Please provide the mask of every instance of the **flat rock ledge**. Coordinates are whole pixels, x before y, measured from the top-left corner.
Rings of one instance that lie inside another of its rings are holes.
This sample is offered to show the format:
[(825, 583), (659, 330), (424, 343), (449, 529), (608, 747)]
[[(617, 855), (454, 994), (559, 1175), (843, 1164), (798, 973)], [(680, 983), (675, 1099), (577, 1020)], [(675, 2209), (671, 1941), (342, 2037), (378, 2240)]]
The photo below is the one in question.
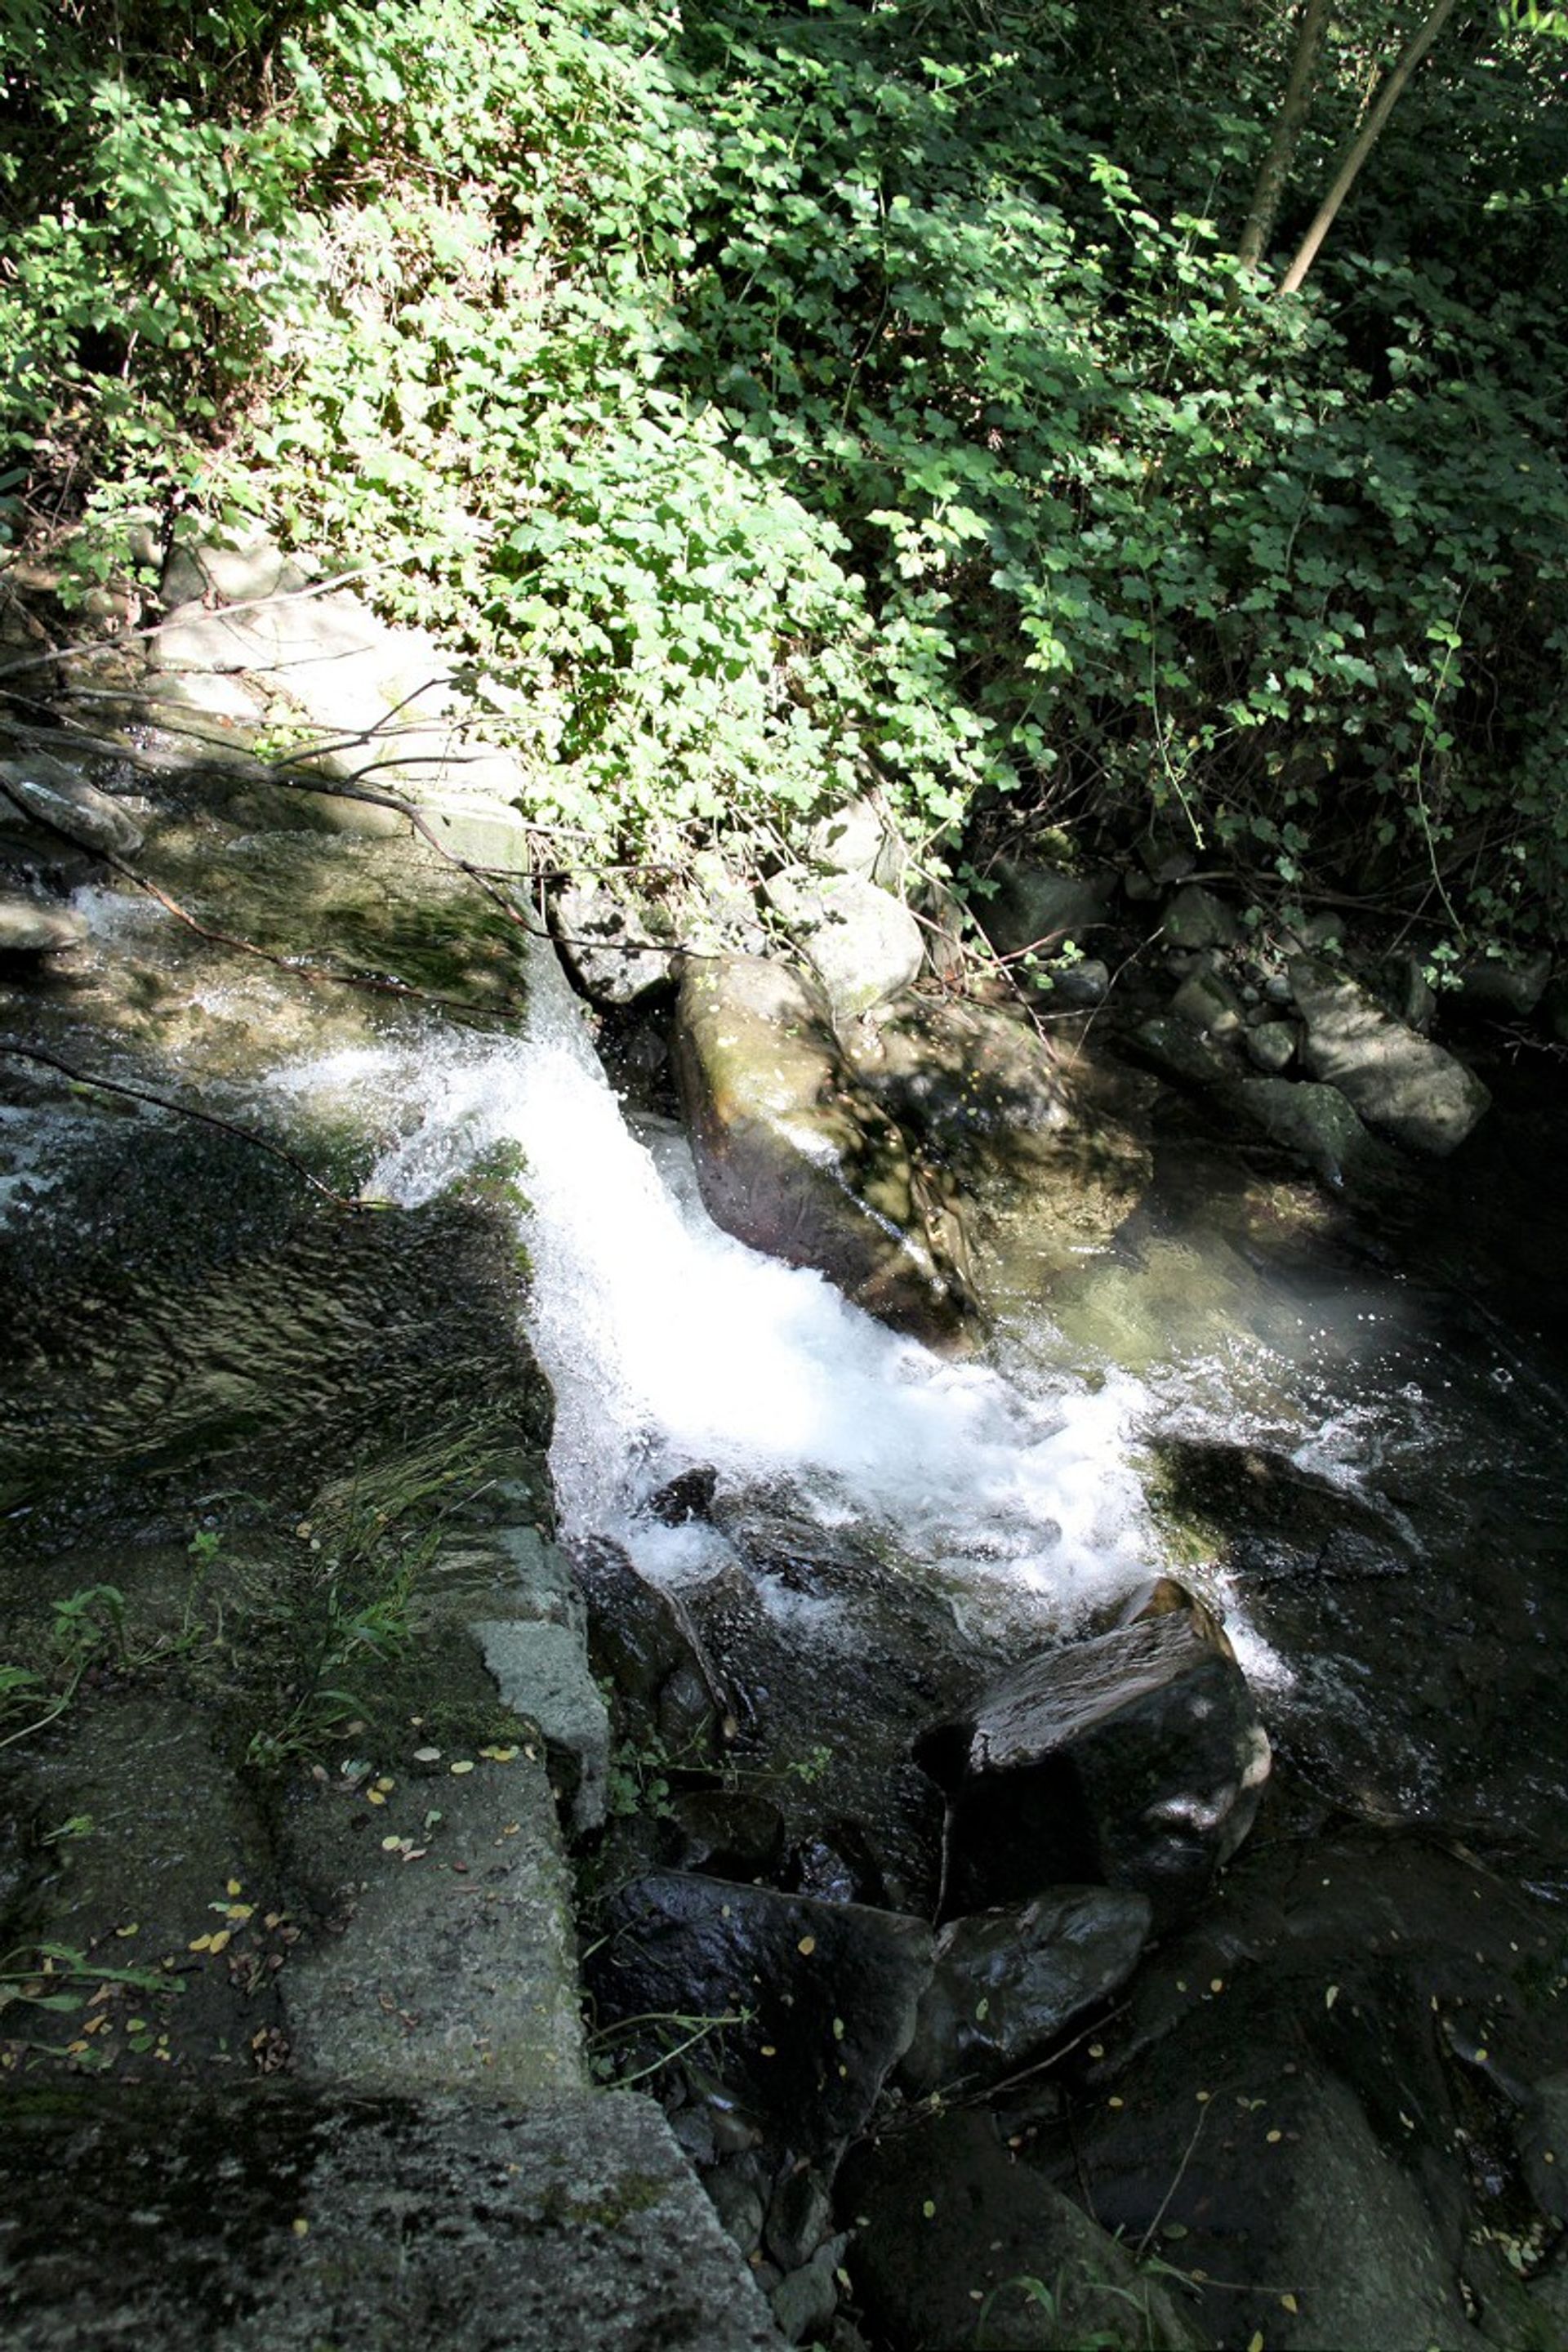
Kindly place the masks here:
[[(760, 2293), (653, 2103), (633, 2095), (578, 2093), (525, 2105), (266, 2086), (247, 2094), (150, 2089), (109, 2099), (58, 2090), (8, 2098), (0, 2162), (0, 2336), (12, 2352), (103, 2352), (134, 2342), (153, 2348), (222, 2343), (238, 2352), (299, 2352), (310, 2347), (374, 2352), (429, 2344), (449, 2352), (765, 2352), (782, 2343)], [(90, 2290), (83, 2244), (100, 2249), (100, 2283)]]

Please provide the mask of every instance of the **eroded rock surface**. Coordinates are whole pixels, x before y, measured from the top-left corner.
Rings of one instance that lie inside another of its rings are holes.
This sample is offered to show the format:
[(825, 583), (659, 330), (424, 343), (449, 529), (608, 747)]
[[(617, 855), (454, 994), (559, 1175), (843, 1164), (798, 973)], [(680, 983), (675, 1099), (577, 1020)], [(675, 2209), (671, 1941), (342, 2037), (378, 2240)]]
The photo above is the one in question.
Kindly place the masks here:
[(821, 992), (779, 965), (754, 959), (716, 959), (689, 964), (680, 990), (675, 1054), (703, 1200), (716, 1223), (758, 1249), (825, 1273), (856, 1302), (891, 1324), (932, 1339), (952, 1339), (964, 1318), (966, 1296), (938, 1192), (893, 1122), (855, 1079), (843, 1060)]

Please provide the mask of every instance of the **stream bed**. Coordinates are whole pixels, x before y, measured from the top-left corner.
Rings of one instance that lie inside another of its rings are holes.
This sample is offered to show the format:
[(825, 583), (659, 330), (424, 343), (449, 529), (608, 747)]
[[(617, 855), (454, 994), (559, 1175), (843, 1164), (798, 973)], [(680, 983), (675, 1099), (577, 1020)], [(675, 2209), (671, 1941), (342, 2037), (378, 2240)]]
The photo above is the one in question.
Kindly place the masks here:
[[(863, 2129), (761, 2128), (724, 2081), (722, 2035), (661, 2075), (675, 2129), (764, 2288), (821, 2272), (795, 2334), (853, 2348), (1061, 2343), (1049, 2304), (1110, 2257), (1056, 2235), (1067, 2205), (1116, 2235), (1150, 2342), (1556, 2346), (1567, 2339), (1568, 1771), (1565, 1136), (1556, 1066), (1497, 1072), (1498, 1109), (1470, 1146), (1367, 1216), (1164, 1096), (1151, 1190), (1117, 1235), (956, 1361), (871, 1321), (819, 1276), (758, 1255), (711, 1225), (668, 1105), (617, 1097), (554, 958), (398, 845), (306, 830), (252, 774), (174, 764), (121, 775), (163, 887), (282, 960), (262, 965), (67, 858), (58, 871), (88, 938), (69, 967), (5, 974), (7, 1030), (19, 1045), (132, 1087), (115, 1101), (13, 1059), (0, 1128), (8, 1295), (19, 1349), (5, 1391), (2, 1590), (13, 1626), (64, 1589), (164, 1593), (162, 1641), (175, 1654), (192, 1556), (237, 1612), (257, 1588), (222, 1585), (229, 1528), (281, 1521), (307, 1547), (321, 1480), (382, 1437), (480, 1425), (589, 1583), (616, 1559), (668, 1601), (708, 1675), (706, 1738), (626, 1717), (610, 1822), (578, 1854), (587, 1915), (668, 1865), (675, 1812), (719, 1788), (777, 1815), (780, 1850), (763, 1867), (816, 1944), (824, 1909), (929, 1924), (942, 1897), (944, 1806), (914, 1747), (1018, 1660), (1102, 1633), (1150, 1579), (1173, 1574), (1224, 1621), (1276, 1757), (1254, 1830), (1199, 1915), (1171, 1929), (1019, 2079), (933, 2094), (895, 2084)], [(63, 1866), (15, 1797), (0, 1898), (24, 1925)], [(445, 1003), (321, 985), (296, 968), (333, 946)], [(215, 1836), (286, 1844), (292, 1801), (276, 1781)], [(306, 1201), (300, 1167), (390, 1209), (371, 1215)], [(291, 1767), (319, 1751), (280, 1739), (275, 1698), (244, 1737)], [(115, 1702), (119, 1670), (84, 1654), (83, 1700)], [(199, 1105), (229, 1124), (200, 1134), (145, 1095)], [(216, 1686), (195, 1690), (203, 1725), (239, 1719)], [(331, 1725), (322, 1754), (370, 1744)]]

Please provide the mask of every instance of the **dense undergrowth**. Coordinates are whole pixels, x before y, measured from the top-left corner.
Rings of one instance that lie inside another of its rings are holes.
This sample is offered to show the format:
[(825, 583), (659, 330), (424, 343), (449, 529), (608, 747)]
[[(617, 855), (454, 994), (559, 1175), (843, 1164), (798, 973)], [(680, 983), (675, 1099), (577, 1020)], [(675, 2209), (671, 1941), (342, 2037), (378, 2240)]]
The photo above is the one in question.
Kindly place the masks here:
[(1567, 47), (1466, 6), (1394, 115), (1302, 295), (1277, 299), (1278, 268), (1376, 79), (1422, 11), (1349, 0), (1336, 20), (1268, 266), (1253, 276), (1231, 257), (1288, 69), (1294, 11), (1227, 0), (813, 0), (624, 10), (605, 0), (13, 0), (0, 25), (5, 141), (0, 166), (0, 488), (18, 538), (88, 520), (77, 563), (112, 562), (123, 514), (252, 516), (471, 651), (503, 685), (543, 821), (574, 858), (671, 860), (715, 836), (769, 857), (820, 807), (876, 787), (928, 857), (963, 875), (1019, 825), (1068, 824), (1086, 841), (1184, 840), (1269, 900), (1321, 893), (1486, 939), (1561, 934), (1568, 909)]

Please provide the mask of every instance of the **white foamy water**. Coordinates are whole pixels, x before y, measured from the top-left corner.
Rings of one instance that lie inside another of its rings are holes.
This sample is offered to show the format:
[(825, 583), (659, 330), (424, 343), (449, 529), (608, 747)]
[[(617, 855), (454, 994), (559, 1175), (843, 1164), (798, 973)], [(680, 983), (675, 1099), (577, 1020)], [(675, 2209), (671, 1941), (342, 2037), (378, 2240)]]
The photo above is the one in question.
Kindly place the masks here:
[(725, 1485), (783, 1489), (826, 1526), (865, 1525), (972, 1594), (1065, 1623), (1146, 1575), (1152, 1553), (1140, 1486), (1127, 1456), (1142, 1389), (1118, 1373), (1097, 1385), (1058, 1375), (1030, 1396), (984, 1365), (948, 1363), (863, 1315), (821, 1277), (761, 1255), (717, 1230), (702, 1210), (681, 1139), (659, 1134), (653, 1152), (628, 1129), (554, 962), (538, 959), (528, 1034), (514, 1043), (447, 1035), (404, 1054), (391, 1049), (329, 1057), (291, 1074), (291, 1090), (379, 1096), (399, 1137), (378, 1163), (367, 1188), (410, 1204), (430, 1197), (486, 1152), (510, 1143), (525, 1155), (526, 1236), (534, 1268), (527, 1327), (558, 1402), (552, 1465), (567, 1530), (617, 1534), (648, 1566), (679, 1575), (689, 1544), (637, 1519), (637, 1507), (668, 1478), (697, 1464), (713, 1465)]

